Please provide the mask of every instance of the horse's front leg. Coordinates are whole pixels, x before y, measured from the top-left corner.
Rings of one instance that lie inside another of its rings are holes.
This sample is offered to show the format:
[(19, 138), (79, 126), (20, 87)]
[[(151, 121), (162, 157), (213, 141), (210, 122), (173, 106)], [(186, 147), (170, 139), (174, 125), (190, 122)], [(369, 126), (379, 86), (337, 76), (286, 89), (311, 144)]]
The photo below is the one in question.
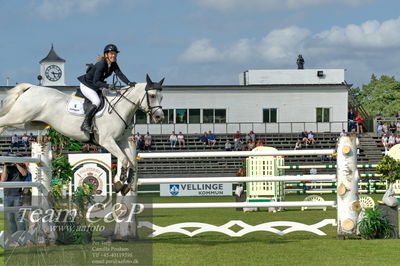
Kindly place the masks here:
[(124, 177), (119, 179), (123, 182), (127, 181), (127, 184), (126, 184), (121, 188), (122, 192), (121, 191), (122, 195), (126, 195), (129, 191), (129, 190), (136, 191), (137, 181), (137, 164), (136, 157), (137, 155), (136, 144), (133, 140), (129, 138), (130, 133), (129, 131), (124, 134), (124, 135), (119, 143), (119, 146), (127, 156), (130, 161), (131, 165), (129, 168), (125, 168), (121, 167), (121, 172), (123, 172), (128, 175)]

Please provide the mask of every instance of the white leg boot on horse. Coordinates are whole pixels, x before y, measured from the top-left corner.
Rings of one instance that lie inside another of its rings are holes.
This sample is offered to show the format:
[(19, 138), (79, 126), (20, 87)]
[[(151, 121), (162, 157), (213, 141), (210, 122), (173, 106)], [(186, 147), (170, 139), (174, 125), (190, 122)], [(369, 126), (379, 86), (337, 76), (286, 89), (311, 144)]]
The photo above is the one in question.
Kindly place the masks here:
[(117, 194), (119, 191), (124, 197), (131, 189), (131, 184), (135, 181), (135, 177), (134, 173), (136, 173), (137, 169), (137, 164), (136, 157), (137, 155), (136, 144), (133, 140), (129, 139), (129, 131), (127, 131), (122, 137), (120, 142), (118, 143), (123, 152), (127, 157), (129, 159), (130, 165), (129, 167), (125, 167), (119, 159), (117, 168), (118, 166), (117, 174), (115, 178), (120, 180), (114, 183), (114, 188)]

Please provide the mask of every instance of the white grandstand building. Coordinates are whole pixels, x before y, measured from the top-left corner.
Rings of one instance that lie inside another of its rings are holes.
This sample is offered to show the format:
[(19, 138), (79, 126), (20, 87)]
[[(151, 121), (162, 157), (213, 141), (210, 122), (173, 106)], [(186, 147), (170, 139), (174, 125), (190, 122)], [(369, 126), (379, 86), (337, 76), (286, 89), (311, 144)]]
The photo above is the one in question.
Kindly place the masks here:
[[(238, 130), (243, 133), (253, 130), (262, 133), (269, 133), (298, 132), (305, 130), (311, 130), (315, 132), (338, 132), (347, 127), (348, 95), (349, 85), (345, 82), (345, 69), (295, 69), (291, 70), (249, 70), (239, 74), (239, 85), (217, 85), (179, 86), (169, 85), (164, 87), (162, 104), (166, 117), (162, 125), (153, 124), (148, 117), (142, 113), (138, 113), (135, 118), (135, 131), (144, 132), (148, 131), (154, 134), (169, 134), (172, 130), (188, 133), (200, 133), (210, 130), (216, 133), (232, 133)], [(52, 47), (47, 57), (40, 61), (41, 66), (40, 70), (44, 85), (58, 89), (66, 93), (72, 93), (80, 85), (68, 86), (59, 85), (65, 82), (63, 73), (65, 60), (59, 58)], [(45, 69), (49, 66), (59, 69), (61, 78), (55, 81), (46, 78)], [(12, 87), (0, 86), (0, 99), (3, 101), (6, 91)]]

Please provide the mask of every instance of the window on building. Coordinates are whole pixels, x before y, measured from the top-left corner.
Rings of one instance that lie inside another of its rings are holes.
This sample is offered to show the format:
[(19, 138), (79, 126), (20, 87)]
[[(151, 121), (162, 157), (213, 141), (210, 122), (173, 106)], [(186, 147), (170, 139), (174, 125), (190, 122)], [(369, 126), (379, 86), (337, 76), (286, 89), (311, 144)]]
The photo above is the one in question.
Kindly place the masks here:
[(187, 123), (187, 109), (176, 109), (175, 111), (176, 123)]
[(215, 109), (215, 123), (226, 123), (226, 110), (224, 109)]
[(136, 114), (135, 115), (135, 123), (138, 124), (147, 124), (147, 114), (140, 110), (137, 110)]
[(162, 123), (165, 124), (173, 124), (174, 122), (174, 109), (163, 109), (164, 115), (164, 119)]
[(277, 108), (266, 108), (264, 109), (263, 110), (263, 123), (277, 123)]
[(189, 109), (189, 123), (200, 123), (200, 109)]
[(213, 123), (214, 119), (213, 120), (214, 113), (214, 109), (203, 109), (203, 123)]
[(316, 108), (316, 121), (319, 122), (329, 122), (330, 120), (330, 108)]

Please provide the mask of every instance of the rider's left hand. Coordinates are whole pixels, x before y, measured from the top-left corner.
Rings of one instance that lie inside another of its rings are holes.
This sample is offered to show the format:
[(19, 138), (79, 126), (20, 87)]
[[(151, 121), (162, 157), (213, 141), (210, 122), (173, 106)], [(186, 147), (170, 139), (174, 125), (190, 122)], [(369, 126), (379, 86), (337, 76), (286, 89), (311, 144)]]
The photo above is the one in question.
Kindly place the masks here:
[(127, 84), (131, 87), (133, 87), (138, 83), (134, 82), (130, 82)]

